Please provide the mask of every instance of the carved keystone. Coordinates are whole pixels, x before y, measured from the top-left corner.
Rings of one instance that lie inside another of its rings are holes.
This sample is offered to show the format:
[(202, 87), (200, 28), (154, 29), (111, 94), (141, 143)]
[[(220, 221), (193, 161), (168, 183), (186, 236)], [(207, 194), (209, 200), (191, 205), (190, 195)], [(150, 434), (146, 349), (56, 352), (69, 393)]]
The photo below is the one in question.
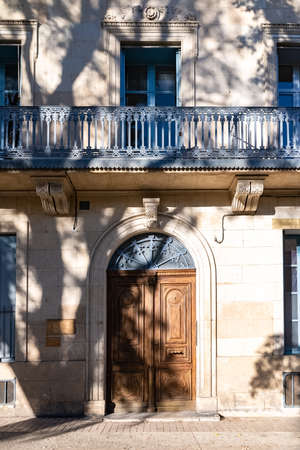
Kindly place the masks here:
[(43, 209), (47, 215), (55, 216), (60, 215), (68, 215), (70, 211), (70, 201), (72, 192), (72, 188), (69, 182), (66, 177), (49, 177), (45, 178), (39, 177), (32, 177), (33, 180), (36, 186), (36, 193), (40, 198)]
[(157, 215), (158, 207), (160, 202), (160, 198), (143, 198), (143, 203), (145, 211), (146, 221), (146, 226), (148, 229), (157, 225)]
[(264, 177), (254, 177), (248, 178), (236, 177), (236, 178), (231, 189), (233, 195), (232, 202), (232, 212), (236, 212), (238, 213), (245, 212), (243, 213), (251, 212), (253, 213), (257, 211), (259, 200), (263, 193), (264, 185)]

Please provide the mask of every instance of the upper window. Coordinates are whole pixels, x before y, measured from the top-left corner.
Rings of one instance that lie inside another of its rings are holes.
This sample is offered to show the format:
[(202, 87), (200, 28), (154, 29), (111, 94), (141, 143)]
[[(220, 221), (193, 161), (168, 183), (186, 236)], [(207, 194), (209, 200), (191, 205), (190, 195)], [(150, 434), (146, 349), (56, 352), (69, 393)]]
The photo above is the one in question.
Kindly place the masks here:
[(1, 235), (0, 238), (0, 362), (10, 361), (14, 360), (15, 352), (15, 310), (16, 288), (16, 235)]
[(296, 47), (278, 47), (278, 64), (279, 62), (278, 71), (278, 105), (282, 107), (293, 107), (300, 106), (300, 47), (294, 46)]
[(19, 71), (20, 49), (19, 45), (0, 45), (0, 106), (19, 105)]
[(178, 49), (172, 48), (142, 48), (137, 47), (133, 48), (123, 48), (122, 53), (121, 82), (121, 105), (130, 106), (179, 106), (179, 88), (180, 72), (179, 68), (180, 60), (180, 53)]

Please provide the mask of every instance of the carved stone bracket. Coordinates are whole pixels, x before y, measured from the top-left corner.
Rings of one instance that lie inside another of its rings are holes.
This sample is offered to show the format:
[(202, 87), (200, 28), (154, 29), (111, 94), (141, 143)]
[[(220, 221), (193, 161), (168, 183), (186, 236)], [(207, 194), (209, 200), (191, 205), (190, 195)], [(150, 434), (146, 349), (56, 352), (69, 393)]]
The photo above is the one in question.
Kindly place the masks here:
[(240, 177), (236, 177), (232, 186), (231, 190), (233, 198), (232, 199), (232, 212), (241, 213), (255, 213), (257, 210), (260, 197), (263, 193), (264, 185), (264, 177), (246, 177), (248, 178)]
[(36, 193), (40, 198), (43, 209), (47, 215), (55, 216), (62, 215), (68, 215), (70, 211), (70, 202), (72, 191), (72, 187), (66, 177), (32, 177), (36, 187)]
[(143, 203), (145, 211), (146, 225), (146, 226), (149, 230), (152, 227), (156, 226), (157, 222), (157, 215), (158, 207), (160, 202), (160, 198), (143, 198)]

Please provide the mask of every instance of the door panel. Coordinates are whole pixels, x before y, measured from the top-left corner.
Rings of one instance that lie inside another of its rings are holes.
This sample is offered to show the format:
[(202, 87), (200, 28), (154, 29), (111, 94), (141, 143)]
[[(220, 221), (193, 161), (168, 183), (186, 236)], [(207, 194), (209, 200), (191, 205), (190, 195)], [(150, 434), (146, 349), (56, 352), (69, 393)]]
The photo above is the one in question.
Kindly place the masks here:
[(167, 409), (171, 407), (171, 403), (181, 401), (190, 402), (194, 400), (194, 368), (193, 363), (194, 357), (195, 337), (194, 304), (193, 300), (194, 296), (194, 277), (183, 275), (175, 274), (171, 276), (158, 277), (157, 293), (155, 305), (157, 310), (156, 315), (156, 321), (160, 326), (156, 327), (157, 341), (156, 361), (155, 365), (157, 372), (156, 407), (159, 409), (167, 407), (160, 404), (161, 402), (168, 401)]
[(124, 369), (120, 371), (114, 370), (112, 374), (112, 402), (119, 402), (124, 403), (133, 402), (137, 405), (140, 404), (142, 405), (144, 399), (145, 385), (145, 373), (132, 371), (126, 372)]
[(107, 380), (108, 394), (108, 412), (116, 411), (123, 407), (127, 410), (140, 410), (148, 399), (148, 393), (146, 369), (147, 358), (145, 352), (146, 348), (144, 339), (145, 321), (145, 314), (147, 291), (146, 278), (131, 277), (109, 276), (108, 289), (109, 294), (108, 301), (108, 374)]
[(114, 362), (143, 361), (144, 356), (143, 337), (143, 319), (144, 297), (143, 286), (141, 286), (130, 283), (121, 286), (115, 290), (114, 309), (117, 315), (113, 317), (114, 324), (113, 349), (114, 349), (113, 358)]
[(109, 273), (108, 308), (108, 367), (107, 378), (109, 410), (124, 410), (131, 411), (156, 409), (160, 410), (190, 408), (195, 397), (195, 324), (194, 301), (195, 270), (169, 270), (167, 271), (149, 271), (141, 273), (113, 272)]
[[(184, 369), (178, 370), (171, 368), (165, 369), (158, 369), (157, 386), (157, 402), (166, 401), (171, 402), (175, 400), (192, 400), (191, 396), (192, 388), (192, 374), (190, 369)], [(160, 407), (159, 403), (157, 406)]]

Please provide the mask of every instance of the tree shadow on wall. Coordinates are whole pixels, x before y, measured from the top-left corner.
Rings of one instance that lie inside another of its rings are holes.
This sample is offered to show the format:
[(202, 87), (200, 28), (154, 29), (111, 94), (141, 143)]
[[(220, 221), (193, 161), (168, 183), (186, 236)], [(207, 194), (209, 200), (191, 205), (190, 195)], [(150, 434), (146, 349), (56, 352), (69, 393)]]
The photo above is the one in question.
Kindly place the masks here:
[[(275, 334), (267, 337), (263, 345), (259, 350), (260, 355), (259, 359), (255, 362), (255, 373), (250, 382), (250, 393), (253, 398), (264, 392), (283, 392), (284, 396), (284, 372), (300, 372), (300, 362), (298, 356), (284, 355), (284, 342), (282, 334)], [(277, 407), (281, 407), (280, 403)]]

